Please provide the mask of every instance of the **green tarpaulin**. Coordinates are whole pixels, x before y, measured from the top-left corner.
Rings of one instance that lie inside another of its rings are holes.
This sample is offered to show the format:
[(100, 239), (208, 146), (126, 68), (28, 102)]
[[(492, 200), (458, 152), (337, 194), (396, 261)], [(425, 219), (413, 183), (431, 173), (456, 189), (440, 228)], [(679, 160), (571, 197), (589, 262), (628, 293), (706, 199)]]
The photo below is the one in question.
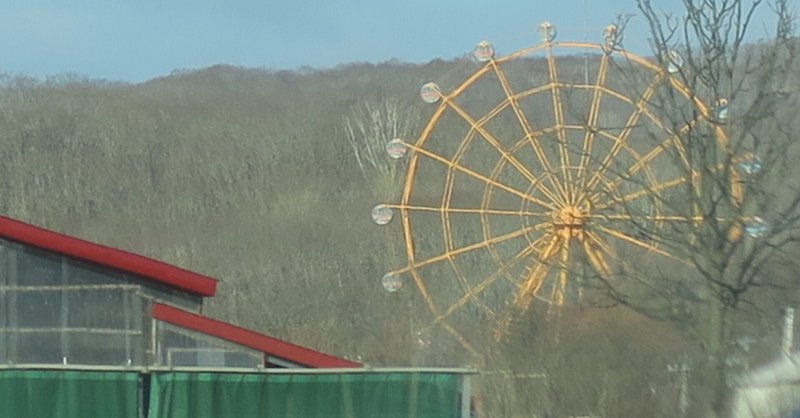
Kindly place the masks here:
[(115, 418), (138, 418), (139, 401), (138, 396), (138, 373), (69, 371), (4, 370), (0, 370), (0, 418), (88, 418), (92, 417)]
[(388, 372), (366, 373), (309, 374), (302, 373), (278, 374), (187, 372), (162, 372), (148, 373), (104, 371), (13, 370), (0, 370), (0, 418), (254, 418), (258, 417), (271, 418), (458, 418), (461, 377), (457, 374), (441, 373), (393, 373)]
[(460, 380), (457, 375), (429, 373), (337, 374), (235, 374), (213, 373), (167, 373), (153, 375), (151, 384), (149, 418), (274, 418), (356, 418), (360, 417), (407, 418), (457, 418), (458, 396)]

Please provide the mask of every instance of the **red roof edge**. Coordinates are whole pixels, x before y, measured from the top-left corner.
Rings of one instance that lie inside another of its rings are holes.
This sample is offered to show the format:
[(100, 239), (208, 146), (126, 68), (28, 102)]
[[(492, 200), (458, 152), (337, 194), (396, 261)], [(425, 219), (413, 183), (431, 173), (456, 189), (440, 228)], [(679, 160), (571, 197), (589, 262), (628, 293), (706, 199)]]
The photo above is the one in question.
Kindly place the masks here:
[(362, 364), (319, 352), (227, 323), (199, 315), (166, 305), (153, 303), (153, 317), (162, 321), (238, 344), (290, 362), (313, 368), (361, 368)]
[(64, 255), (147, 278), (202, 296), (213, 296), (216, 292), (217, 279), (195, 273), (152, 259), (132, 253), (94, 243), (38, 227), (0, 215), (0, 237)]

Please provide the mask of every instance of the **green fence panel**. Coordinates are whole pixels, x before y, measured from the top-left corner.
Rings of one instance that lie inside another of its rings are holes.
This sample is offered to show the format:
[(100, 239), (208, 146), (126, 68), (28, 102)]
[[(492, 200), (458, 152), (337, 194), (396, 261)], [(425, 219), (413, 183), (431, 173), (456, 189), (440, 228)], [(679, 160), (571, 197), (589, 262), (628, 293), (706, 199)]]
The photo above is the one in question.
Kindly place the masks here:
[(138, 418), (138, 373), (108, 372), (13, 370), (0, 370), (0, 418), (83, 418), (92, 417), (115, 418)]
[(373, 417), (394, 418), (458, 418), (460, 377), (452, 374), (422, 373), (286, 374), (240, 374), (175, 372), (152, 375), (149, 418), (347, 418)]

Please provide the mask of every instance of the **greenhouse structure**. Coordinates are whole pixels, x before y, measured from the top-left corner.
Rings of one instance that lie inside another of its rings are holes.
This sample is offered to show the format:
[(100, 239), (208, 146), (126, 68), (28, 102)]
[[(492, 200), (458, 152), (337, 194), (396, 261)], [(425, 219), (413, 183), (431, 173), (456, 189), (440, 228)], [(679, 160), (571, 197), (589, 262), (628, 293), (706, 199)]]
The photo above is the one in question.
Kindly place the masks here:
[(215, 296), (217, 280), (132, 253), (72, 237), (0, 216), (0, 406), (0, 417), (83, 417), (92, 416), (137, 418), (190, 417), (358, 417), (366, 416), (436, 418), (469, 417), (470, 371), (458, 369), (371, 369), (359, 363), (310, 349), (205, 316), (202, 312), (204, 298)]

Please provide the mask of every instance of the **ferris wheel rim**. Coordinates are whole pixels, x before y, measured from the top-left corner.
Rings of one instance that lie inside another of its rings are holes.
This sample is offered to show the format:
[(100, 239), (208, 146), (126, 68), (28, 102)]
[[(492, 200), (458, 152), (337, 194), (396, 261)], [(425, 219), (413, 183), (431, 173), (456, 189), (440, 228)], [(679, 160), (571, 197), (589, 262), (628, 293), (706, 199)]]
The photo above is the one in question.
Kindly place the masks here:
[[(555, 60), (550, 52), (555, 49), (572, 48), (595, 50), (601, 52), (604, 61), (615, 55), (640, 65), (655, 74), (651, 81), (661, 78), (690, 102), (699, 113), (698, 119), (688, 122), (687, 126), (710, 118), (711, 110), (680, 81), (655, 62), (623, 50), (608, 51), (603, 45), (583, 42), (549, 42), (523, 49), (502, 57), (490, 59), (449, 93), (440, 92), (440, 102), (422, 131), (413, 144), (408, 144), (411, 154), (406, 173), (400, 205), (393, 205), (400, 213), (408, 263), (406, 267), (395, 272), (409, 272), (435, 318), (429, 327), (441, 325), (461, 341), (463, 337), (446, 323), (448, 318), (461, 304), (465, 299), (477, 299), (474, 292), (481, 292), (505, 274), (507, 264), (501, 263), (501, 258), (496, 256), (490, 241), (499, 238), (490, 232), (492, 226), (484, 219), (490, 216), (518, 216), (525, 220), (541, 213), (522, 208), (517, 212), (495, 210), (489, 207), (492, 191), (499, 187), (493, 182), (498, 174), (494, 172), (502, 169), (511, 162), (505, 156), (499, 159), (490, 175), (477, 178), (484, 181), (484, 192), (479, 209), (451, 207), (451, 198), (455, 169), (463, 153), (460, 148), (466, 149), (483, 125), (508, 108), (514, 106), (514, 102), (525, 97), (559, 89), (586, 89), (595, 94), (609, 95), (636, 107), (636, 117), (644, 116), (658, 125), (658, 118), (648, 110), (639, 111), (636, 102), (624, 94), (604, 85), (584, 85), (565, 83), (557, 81), (557, 72), (551, 73), (550, 83), (509, 95), (488, 112), (477, 119), (464, 117), (471, 126), (454, 157), (439, 159), (440, 163), (447, 165), (447, 178), (440, 208), (414, 206), (410, 201), (417, 178), (417, 165), (427, 157), (433, 158), (424, 147), (445, 111), (454, 109), (454, 101), (480, 79), (493, 71), (497, 73), (502, 64), (544, 50), (551, 61)], [(456, 272), (459, 268), (454, 258), (459, 255), (453, 245), (450, 221), (447, 217), (448, 212), (473, 211), (480, 215), (483, 240), (476, 243), (477, 248), (488, 242), (485, 246), (499, 268), (497, 276), (481, 282), (475, 289), (463, 280), (462, 274), (457, 273), (457, 279), (466, 293), (455, 303), (448, 306), (438, 306), (428, 293), (424, 276), (420, 270), (435, 262), (448, 262)], [(415, 238), (410, 213), (421, 210), (434, 212), (439, 211), (445, 238), (445, 252), (439, 256), (427, 259), (417, 260), (415, 250)], [(522, 235), (530, 245), (507, 261), (523, 259), (537, 252), (536, 244), (547, 235), (546, 231), (537, 239), (527, 236), (528, 227), (541, 232), (539, 225), (524, 225)], [(657, 211), (650, 219), (655, 222), (696, 222), (694, 218), (679, 219)], [(634, 156), (638, 165), (631, 166), (635, 174), (641, 170), (647, 172), (652, 170), (647, 161), (640, 164), (637, 162), (651, 154), (639, 155), (626, 148), (627, 153)], [(569, 247), (571, 239), (567, 238), (557, 244), (565, 249), (558, 263), (563, 268), (569, 261)], [(597, 244), (599, 232), (609, 232), (599, 229), (592, 232), (585, 245), (594, 245), (596, 252), (610, 252)], [(717, 125), (713, 128), (715, 140), (727, 147), (727, 137), (722, 127)], [(521, 197), (521, 205), (540, 204), (542, 210), (552, 209), (538, 202)], [(618, 179), (614, 179), (610, 182), (593, 176), (589, 182), (611, 185)], [(561, 163), (560, 168), (568, 179), (571, 174), (572, 166)], [(605, 220), (622, 221), (626, 220), (616, 215), (606, 215)], [(670, 257), (675, 257), (668, 252), (648, 247), (655, 252)], [(664, 129), (669, 136), (663, 139), (665, 143), (677, 134)], [(625, 148), (625, 140), (618, 137), (615, 141)], [(549, 128), (556, 130), (564, 130), (570, 127), (561, 126)], [(582, 170), (588, 170), (588, 166), (582, 163), (577, 166)], [(546, 128), (541, 128), (533, 133), (540, 135)], [(586, 131), (587, 126), (577, 126), (574, 128)], [(529, 189), (519, 193), (523, 195), (530, 195)], [(603, 214), (592, 215), (600, 220)], [(522, 138), (518, 144), (531, 138)], [(537, 182), (542, 178), (534, 176)], [(612, 205), (606, 204), (605, 209)], [(547, 173), (541, 176), (551, 176)]]

